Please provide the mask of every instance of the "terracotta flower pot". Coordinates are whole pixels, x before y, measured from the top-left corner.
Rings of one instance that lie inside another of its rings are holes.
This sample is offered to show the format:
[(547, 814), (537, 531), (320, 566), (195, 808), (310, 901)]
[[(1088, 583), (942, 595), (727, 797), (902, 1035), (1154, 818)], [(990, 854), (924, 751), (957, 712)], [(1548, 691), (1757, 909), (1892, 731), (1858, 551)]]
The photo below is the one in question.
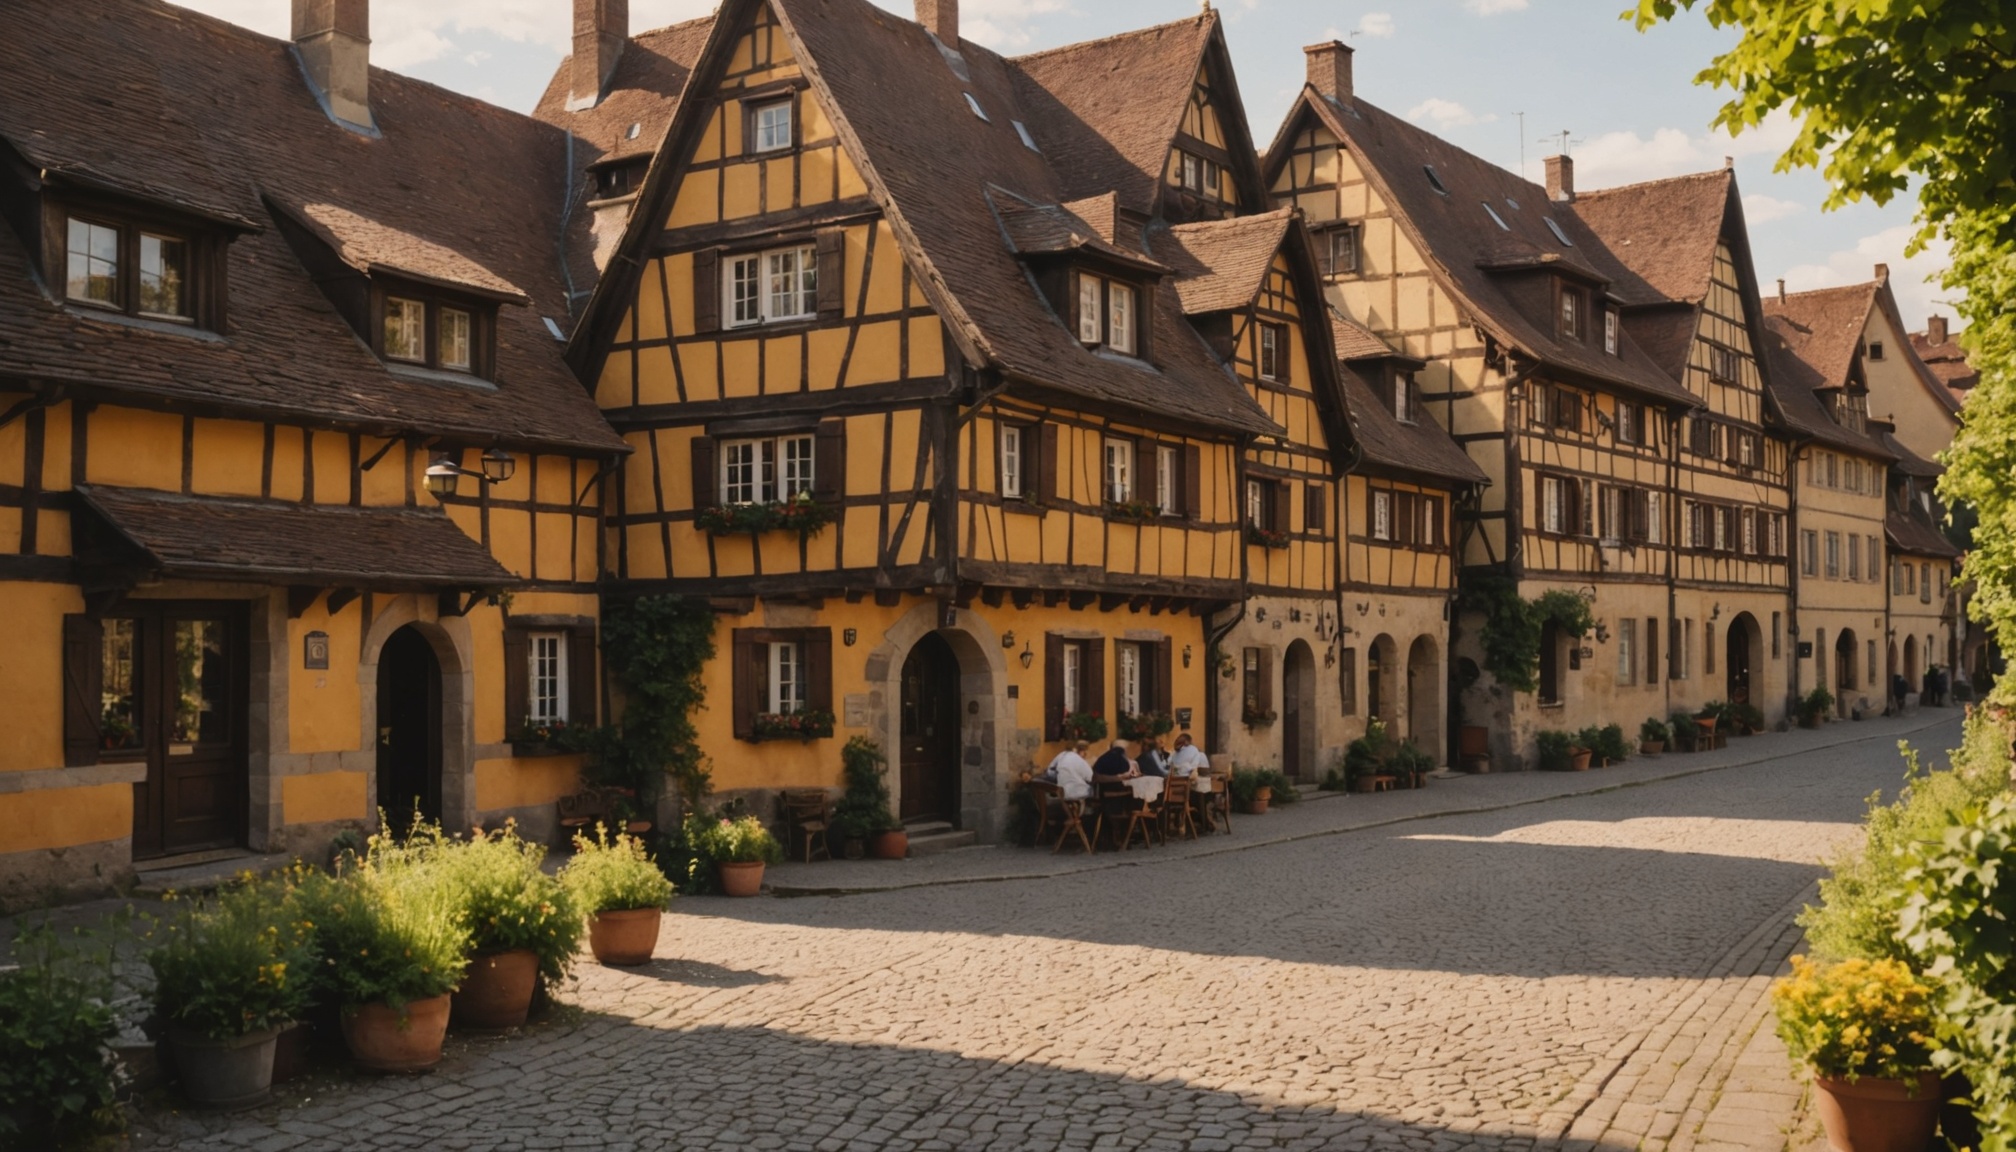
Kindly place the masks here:
[(871, 842), (870, 851), (873, 858), (885, 860), (900, 860), (906, 858), (908, 853), (907, 831), (897, 830), (877, 834)]
[(725, 895), (733, 897), (754, 897), (760, 893), (765, 864), (760, 861), (750, 862), (723, 862), (718, 865), (721, 886)]
[(662, 911), (658, 908), (611, 910), (595, 914), (589, 921), (589, 937), (591, 950), (597, 962), (607, 966), (635, 966), (647, 963), (651, 960), (662, 924)]
[(1244, 805), (1245, 812), (1254, 815), (1264, 814), (1268, 811), (1271, 800), (1272, 791), (1271, 786), (1264, 786), (1256, 790), (1252, 799)]
[(1640, 754), (1649, 756), (1662, 754), (1665, 748), (1665, 741), (1641, 741)]
[(303, 1020), (282, 1029), (277, 1035), (272, 1077), (273, 1084), (286, 1083), (299, 1078), (307, 1073), (311, 1065), (315, 1034), (314, 1026)]
[(471, 960), (463, 981), (452, 997), (453, 1022), (457, 1027), (495, 1031), (519, 1027), (525, 1023), (537, 982), (538, 956), (528, 948), (478, 955)]
[(419, 1072), (431, 1069), (441, 1061), (451, 1002), (449, 994), (408, 1002), (402, 1011), (380, 1002), (345, 1007), (341, 1017), (343, 1037), (355, 1061), (368, 1069), (384, 1072)]
[(176, 1029), (168, 1034), (184, 1094), (199, 1107), (225, 1109), (243, 1107), (262, 1101), (270, 1094), (278, 1029), (265, 1030), (225, 1040), (214, 1040), (200, 1034)]
[(1839, 1152), (1922, 1152), (1931, 1140), (1938, 1118), (1942, 1098), (1940, 1076), (1926, 1071), (1915, 1082), (1865, 1077), (1852, 1082), (1814, 1076), (1814, 1102), (1832, 1148)]
[(1586, 771), (1591, 767), (1592, 751), (1584, 749), (1577, 749), (1570, 752), (1570, 769), (1577, 772)]

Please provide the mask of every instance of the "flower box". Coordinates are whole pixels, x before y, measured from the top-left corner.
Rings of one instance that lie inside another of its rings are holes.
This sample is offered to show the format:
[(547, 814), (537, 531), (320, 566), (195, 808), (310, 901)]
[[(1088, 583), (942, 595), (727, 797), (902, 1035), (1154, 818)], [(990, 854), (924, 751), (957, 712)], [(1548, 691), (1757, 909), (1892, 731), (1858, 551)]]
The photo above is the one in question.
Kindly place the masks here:
[(1094, 712), (1075, 712), (1065, 715), (1060, 725), (1062, 738), (1074, 741), (1078, 740), (1097, 741), (1106, 738), (1108, 731), (1107, 723), (1102, 716)]
[(1246, 532), (1247, 540), (1251, 544), (1271, 549), (1286, 549), (1290, 542), (1289, 532), (1248, 525)]
[(699, 511), (696, 522), (701, 530), (715, 536), (745, 534), (755, 535), (773, 531), (794, 531), (803, 536), (812, 536), (838, 520), (838, 510), (802, 495), (786, 501), (752, 504), (719, 505)]
[(1165, 735), (1175, 729), (1175, 719), (1167, 712), (1149, 712), (1136, 714), (1122, 714), (1118, 720), (1117, 727), (1120, 738), (1129, 741), (1136, 741)]
[(1247, 710), (1242, 712), (1242, 721), (1248, 728), (1265, 727), (1271, 725), (1277, 721), (1278, 713), (1271, 711), (1259, 711)]
[(806, 711), (786, 714), (765, 713), (756, 715), (752, 723), (750, 740), (758, 742), (781, 739), (797, 739), (807, 742), (833, 736), (836, 722), (834, 714), (826, 711)]
[(1135, 500), (1123, 502), (1109, 503), (1105, 510), (1108, 519), (1116, 521), (1143, 524), (1153, 523), (1161, 518), (1163, 512), (1154, 502), (1143, 500)]

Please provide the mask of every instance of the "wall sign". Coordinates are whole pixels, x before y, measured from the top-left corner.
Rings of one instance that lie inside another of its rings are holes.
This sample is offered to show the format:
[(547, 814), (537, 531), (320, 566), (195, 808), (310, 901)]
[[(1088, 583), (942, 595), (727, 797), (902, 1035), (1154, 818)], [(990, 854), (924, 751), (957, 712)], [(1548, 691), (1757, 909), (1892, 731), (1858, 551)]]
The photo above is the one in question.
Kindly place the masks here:
[(303, 642), (304, 668), (310, 670), (326, 670), (330, 667), (329, 658), (329, 638), (327, 633), (322, 631), (313, 631), (306, 634)]
[(1175, 709), (1175, 719), (1180, 728), (1187, 729), (1192, 726), (1193, 709), (1187, 707)]
[(1814, 655), (1814, 643), (1811, 641), (1800, 641), (1797, 645), (1797, 656), (1801, 659), (1811, 659)]

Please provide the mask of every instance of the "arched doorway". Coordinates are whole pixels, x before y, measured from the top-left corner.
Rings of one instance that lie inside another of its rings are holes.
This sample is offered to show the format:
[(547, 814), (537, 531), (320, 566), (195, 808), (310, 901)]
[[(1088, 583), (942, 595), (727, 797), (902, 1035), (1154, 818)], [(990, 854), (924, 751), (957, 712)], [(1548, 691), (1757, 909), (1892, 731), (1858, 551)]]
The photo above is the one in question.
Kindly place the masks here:
[(1920, 661), (1920, 648), (1917, 637), (1913, 635), (1906, 638), (1903, 650), (1903, 672), (1906, 693), (1916, 693), (1922, 691), (1922, 669)]
[(1298, 639), (1289, 645), (1283, 663), (1283, 771), (1294, 780), (1314, 778), (1314, 760), (1317, 749), (1315, 691), (1316, 677), (1313, 653), (1306, 642)]
[(1373, 640), (1367, 651), (1367, 692), (1366, 715), (1370, 719), (1383, 721), (1390, 725), (1396, 718), (1398, 679), (1402, 671), (1397, 664), (1396, 646), (1391, 637), (1383, 634)]
[(1837, 715), (1844, 717), (1851, 713), (1850, 694), (1857, 690), (1858, 678), (1857, 643), (1855, 632), (1844, 629), (1838, 636), (1835, 647), (1835, 677), (1832, 688), (1836, 701)]
[(1442, 676), (1437, 645), (1429, 635), (1418, 636), (1410, 648), (1407, 671), (1408, 727), (1407, 736), (1422, 750), (1434, 757), (1438, 766), (1444, 762), (1442, 752)]
[(900, 818), (906, 821), (938, 819), (956, 821), (959, 813), (959, 783), (961, 742), (959, 709), (961, 674), (959, 662), (948, 641), (936, 631), (920, 638), (904, 662), (901, 677), (900, 722)]
[(410, 624), (391, 634), (380, 652), (377, 673), (377, 730), (376, 767), (377, 803), (394, 831), (408, 827), (416, 809), (428, 820), (442, 820), (442, 679), (440, 662), (426, 636)]
[(1736, 616), (1727, 629), (1725, 639), (1725, 679), (1726, 699), (1732, 703), (1754, 704), (1757, 693), (1752, 681), (1753, 673), (1761, 645), (1761, 629), (1753, 616), (1746, 612)]

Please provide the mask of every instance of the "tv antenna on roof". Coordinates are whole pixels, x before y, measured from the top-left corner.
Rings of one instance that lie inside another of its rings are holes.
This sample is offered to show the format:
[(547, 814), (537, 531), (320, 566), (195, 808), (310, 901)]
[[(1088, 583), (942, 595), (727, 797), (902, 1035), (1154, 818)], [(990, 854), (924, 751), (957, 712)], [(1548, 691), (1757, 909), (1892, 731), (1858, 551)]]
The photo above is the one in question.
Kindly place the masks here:
[(1572, 131), (1565, 129), (1557, 133), (1551, 133), (1547, 136), (1540, 139), (1540, 143), (1554, 144), (1558, 140), (1560, 155), (1569, 155), (1570, 144), (1578, 144), (1585, 141), (1579, 138), (1571, 139)]
[(1514, 113), (1518, 122), (1520, 177), (1522, 181), (1526, 179), (1525, 133), (1524, 122), (1525, 112), (1519, 111)]

